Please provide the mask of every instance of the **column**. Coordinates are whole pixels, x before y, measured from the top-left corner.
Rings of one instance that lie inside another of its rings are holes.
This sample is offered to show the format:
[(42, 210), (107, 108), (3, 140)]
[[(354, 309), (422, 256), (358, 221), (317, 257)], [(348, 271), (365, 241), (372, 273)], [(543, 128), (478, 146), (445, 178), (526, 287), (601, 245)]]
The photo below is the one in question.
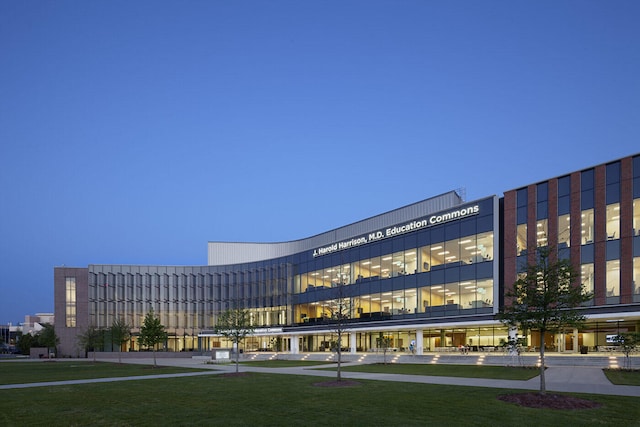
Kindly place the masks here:
[(350, 353), (355, 355), (357, 346), (356, 333), (354, 332), (350, 332), (349, 335), (350, 349)]
[(419, 355), (423, 355), (423, 331), (422, 329), (418, 329), (417, 331), (416, 329), (416, 352), (415, 354)]
[(290, 353), (293, 354), (298, 354), (299, 352), (299, 336), (297, 335), (292, 335), (290, 338)]
[(578, 353), (579, 351), (579, 335), (578, 330), (579, 329), (575, 328), (573, 330), (573, 351), (574, 353)]

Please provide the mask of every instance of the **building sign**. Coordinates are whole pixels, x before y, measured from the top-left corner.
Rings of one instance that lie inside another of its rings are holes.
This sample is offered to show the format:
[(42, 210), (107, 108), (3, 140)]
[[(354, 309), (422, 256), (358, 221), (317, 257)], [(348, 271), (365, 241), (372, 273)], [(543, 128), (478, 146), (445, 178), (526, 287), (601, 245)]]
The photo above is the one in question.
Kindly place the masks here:
[(441, 214), (436, 214), (412, 221), (408, 223), (387, 228), (348, 240), (335, 243), (320, 248), (314, 249), (313, 254), (314, 257), (325, 255), (338, 251), (366, 244), (391, 237), (419, 230), (425, 228), (464, 218), (479, 214), (479, 204), (467, 207), (451, 211)]

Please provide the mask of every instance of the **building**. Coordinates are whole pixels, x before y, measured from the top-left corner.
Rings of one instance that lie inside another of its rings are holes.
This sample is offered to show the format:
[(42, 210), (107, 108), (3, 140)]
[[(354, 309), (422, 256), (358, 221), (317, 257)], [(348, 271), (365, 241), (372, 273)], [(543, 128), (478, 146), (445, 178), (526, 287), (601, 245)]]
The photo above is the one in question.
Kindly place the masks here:
[(569, 259), (581, 272), (582, 282), (595, 296), (584, 309), (589, 321), (583, 330), (550, 337), (546, 344), (548, 348), (574, 351), (580, 346), (596, 347), (611, 344), (611, 337), (623, 332), (640, 330), (640, 155), (632, 156), (505, 192), (503, 218), (504, 236), (503, 261), (504, 284), (513, 283), (521, 266), (534, 261), (532, 247), (543, 245), (556, 248), (556, 257)]
[(47, 323), (53, 325), (55, 324), (54, 317), (55, 319), (54, 313), (37, 313), (34, 315), (25, 315), (25, 320), (20, 326), (23, 334), (34, 334), (39, 332), (43, 329), (42, 325)]
[[(545, 244), (555, 248), (557, 256), (570, 258), (583, 272), (583, 281), (596, 295), (583, 309), (589, 320), (585, 330), (570, 330), (550, 337), (546, 348), (558, 351), (578, 351), (579, 346), (606, 346), (610, 335), (639, 328), (640, 296), (635, 285), (640, 278), (640, 156), (636, 155), (503, 193), (505, 197), (491, 196), (468, 203), (454, 191), (308, 238), (282, 243), (208, 243), (208, 266), (164, 266), (90, 265), (85, 268), (56, 267), (54, 281), (56, 329), (61, 340), (60, 355), (78, 354), (74, 338), (89, 325), (107, 327), (120, 316), (134, 327), (134, 336), (124, 349), (137, 350), (136, 335), (145, 314), (153, 308), (170, 334), (165, 346), (168, 351), (205, 351), (228, 344), (212, 333), (218, 314), (231, 307), (249, 308), (256, 332), (243, 343), (245, 351), (272, 350), (292, 352), (327, 351), (336, 346), (334, 326), (327, 320), (337, 303), (344, 302), (350, 309), (345, 340), (340, 345), (352, 352), (376, 350), (379, 336), (391, 337), (394, 349), (402, 350), (410, 348), (418, 354), (429, 351), (454, 349), (464, 344), (473, 350), (498, 347), (507, 340), (507, 329), (494, 319), (503, 301), (504, 285), (514, 282), (520, 267), (532, 259), (532, 247)], [(531, 347), (540, 346), (536, 333), (526, 336)]]

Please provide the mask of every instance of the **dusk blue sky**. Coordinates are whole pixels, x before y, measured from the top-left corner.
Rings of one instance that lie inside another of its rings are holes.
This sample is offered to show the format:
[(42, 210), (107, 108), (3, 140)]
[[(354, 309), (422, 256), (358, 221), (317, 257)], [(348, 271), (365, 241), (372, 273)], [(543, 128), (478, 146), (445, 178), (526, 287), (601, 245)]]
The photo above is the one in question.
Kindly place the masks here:
[(25, 314), (53, 311), (53, 267), (62, 265), (84, 267), (90, 264), (206, 265), (208, 241), (285, 241), (307, 237), (464, 186), (469, 201), (640, 152), (640, 1), (634, 1), (276, 1), (0, 1), (0, 324), (23, 322)]

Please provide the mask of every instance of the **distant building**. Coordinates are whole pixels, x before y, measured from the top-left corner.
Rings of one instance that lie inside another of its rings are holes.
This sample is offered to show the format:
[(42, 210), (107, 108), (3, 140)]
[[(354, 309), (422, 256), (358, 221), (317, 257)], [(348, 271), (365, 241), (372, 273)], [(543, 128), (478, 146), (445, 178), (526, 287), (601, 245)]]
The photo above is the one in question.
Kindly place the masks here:
[(0, 325), (0, 337), (4, 343), (11, 346), (16, 344), (18, 335), (19, 333), (26, 334), (35, 334), (42, 330), (42, 324), (47, 323), (54, 324), (54, 313), (38, 313), (34, 315), (25, 315), (25, 322), (14, 325), (10, 323), (6, 325)]
[(48, 323), (54, 325), (55, 323), (54, 321), (55, 317), (53, 313), (37, 313), (34, 315), (25, 315), (25, 320), (20, 326), (22, 333), (27, 334), (27, 333), (32, 334), (39, 332), (42, 328), (42, 324)]
[[(611, 335), (640, 328), (640, 181), (640, 154), (504, 192), (504, 197), (492, 196), (469, 202), (453, 191), (302, 240), (278, 243), (208, 243), (208, 266), (146, 266), (93, 264), (82, 268), (58, 267), (54, 271), (56, 331), (61, 339), (60, 355), (76, 354), (75, 337), (89, 325), (108, 328), (115, 319), (121, 317), (134, 326), (134, 338), (122, 349), (139, 349), (136, 334), (146, 313), (153, 308), (170, 333), (164, 348), (169, 351), (208, 350), (229, 345), (212, 332), (218, 315), (229, 307), (249, 308), (257, 332), (244, 342), (244, 351), (275, 350), (292, 352), (327, 351), (335, 344), (329, 317), (338, 297), (344, 299), (351, 308), (348, 332), (342, 346), (355, 353), (375, 350), (380, 333), (391, 338), (394, 349), (416, 351), (446, 351), (464, 344), (474, 350), (492, 350), (507, 340), (507, 329), (493, 318), (503, 304), (504, 286), (513, 283), (520, 268), (533, 258), (528, 249), (534, 246), (553, 246), (556, 256), (569, 258), (582, 271), (584, 284), (595, 293), (592, 301), (581, 309), (589, 319), (585, 328), (552, 335), (545, 344), (550, 351), (577, 352), (580, 347), (607, 346)], [(541, 344), (536, 333), (527, 333), (528, 344), (534, 348)]]

